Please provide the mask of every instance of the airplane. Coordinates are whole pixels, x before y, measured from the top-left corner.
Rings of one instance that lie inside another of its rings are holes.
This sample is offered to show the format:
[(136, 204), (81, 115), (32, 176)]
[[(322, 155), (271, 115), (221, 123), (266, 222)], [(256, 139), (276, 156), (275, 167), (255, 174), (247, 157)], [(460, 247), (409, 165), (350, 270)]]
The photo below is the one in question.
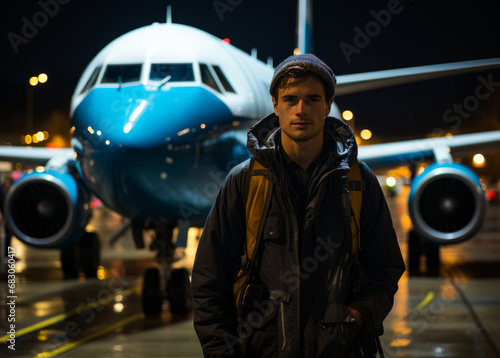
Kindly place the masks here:
[[(144, 313), (155, 314), (160, 312), (163, 299), (169, 298), (172, 314), (188, 314), (191, 309), (188, 272), (184, 269), (172, 270), (176, 247), (186, 247), (188, 227), (202, 227), (225, 176), (234, 166), (250, 157), (246, 147), (246, 134), (250, 125), (273, 111), (268, 87), (274, 71), (271, 59), (266, 63), (259, 60), (255, 53), (247, 54), (229, 43), (194, 27), (173, 23), (169, 11), (166, 23), (153, 23), (122, 35), (103, 48), (85, 69), (75, 89), (71, 104), (71, 148), (55, 150), (46, 148), (0, 147), (0, 159), (46, 165), (43, 171), (26, 174), (15, 183), (7, 194), (5, 209), (8, 224), (14, 236), (24, 243), (39, 248), (61, 249), (62, 268), (67, 278), (75, 275), (74, 263), (79, 259), (85, 275), (94, 277), (99, 261), (99, 240), (96, 234), (84, 231), (92, 212), (89, 200), (96, 196), (108, 207), (130, 220), (136, 248), (144, 248), (144, 229), (153, 229), (155, 234), (153, 246), (157, 253), (158, 268), (147, 269), (144, 275), (142, 302)], [(482, 133), (365, 146), (359, 147), (359, 158), (375, 169), (401, 165), (413, 167), (425, 160), (435, 162), (413, 180), (410, 193), (409, 210), (415, 230), (424, 238), (442, 244), (452, 244), (471, 239), (484, 221), (486, 202), (479, 177), (466, 166), (453, 162), (451, 154), (481, 150), (500, 150), (500, 130)], [(337, 95), (459, 74), (500, 68), (500, 59), (496, 58), (338, 76)], [(301, 51), (306, 53), (310, 37), (308, 21), (301, 21)], [(340, 117), (339, 107), (334, 104), (330, 115)], [(310, 19), (301, 0), (301, 18)], [(179, 229), (174, 244), (173, 228)]]

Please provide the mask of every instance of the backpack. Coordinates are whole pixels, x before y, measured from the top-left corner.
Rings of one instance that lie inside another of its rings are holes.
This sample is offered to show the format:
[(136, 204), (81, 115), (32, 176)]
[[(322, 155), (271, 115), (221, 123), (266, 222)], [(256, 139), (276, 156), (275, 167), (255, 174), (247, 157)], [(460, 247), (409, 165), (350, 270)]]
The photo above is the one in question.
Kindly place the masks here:
[[(252, 157), (245, 165), (249, 165), (249, 169), (246, 184), (245, 212), (246, 220), (246, 243), (244, 247), (244, 253), (240, 260), (240, 267), (235, 274), (236, 279), (233, 285), (233, 297), (237, 316), (241, 316), (243, 307), (243, 300), (250, 275), (254, 256), (258, 250), (262, 234), (264, 220), (260, 220), (267, 215), (273, 187), (273, 182), (267, 169), (259, 162)], [(347, 174), (340, 176), (340, 182), (344, 221), (347, 237), (351, 237), (353, 256), (357, 251), (360, 245), (360, 220), (362, 197), (362, 193), (365, 189), (365, 183), (362, 179), (361, 168), (362, 164), (356, 161)]]

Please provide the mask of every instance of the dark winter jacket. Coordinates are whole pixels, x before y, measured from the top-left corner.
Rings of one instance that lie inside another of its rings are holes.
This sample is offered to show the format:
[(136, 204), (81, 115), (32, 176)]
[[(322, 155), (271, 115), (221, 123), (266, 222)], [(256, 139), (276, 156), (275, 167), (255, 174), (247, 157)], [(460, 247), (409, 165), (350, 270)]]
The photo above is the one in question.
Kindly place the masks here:
[[(246, 357), (355, 357), (359, 355), (359, 337), (380, 325), (391, 309), (398, 281), (405, 269), (388, 208), (375, 175), (365, 164), (363, 168), (366, 189), (363, 193), (360, 229), (361, 234), (360, 245), (355, 257), (351, 250), (351, 240), (346, 239), (345, 227), (342, 215), (337, 173), (345, 172), (357, 158), (357, 148), (354, 136), (348, 126), (338, 119), (327, 118), (325, 128), (325, 141), (330, 144), (331, 151), (312, 173), (308, 190), (308, 203), (304, 223), (298, 220), (299, 202), (283, 166), (283, 157), (279, 152), (281, 134), (276, 116), (270, 115), (256, 124), (248, 133), (248, 148), (253, 156), (270, 171), (275, 184), (268, 214), (265, 220), (262, 241), (253, 274), (250, 305), (245, 306), (243, 317), (235, 317), (232, 288), (245, 240), (245, 209), (244, 185), (249, 166), (239, 165), (231, 171), (222, 187), (208, 218), (200, 241), (193, 270), (192, 285), (194, 304), (194, 325), (206, 357), (237, 357), (240, 349), (245, 349)], [(362, 315), (365, 325), (361, 330), (346, 306), (355, 307)], [(360, 263), (369, 278), (360, 289), (356, 260)]]

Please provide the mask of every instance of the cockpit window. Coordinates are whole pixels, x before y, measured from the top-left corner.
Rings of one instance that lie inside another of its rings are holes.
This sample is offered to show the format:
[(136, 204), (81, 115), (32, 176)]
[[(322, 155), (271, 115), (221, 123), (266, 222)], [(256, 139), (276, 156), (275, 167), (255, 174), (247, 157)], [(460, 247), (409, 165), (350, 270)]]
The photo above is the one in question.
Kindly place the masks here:
[(213, 69), (215, 70), (216, 74), (218, 77), (226, 92), (236, 93), (235, 92), (235, 91), (227, 79), (219, 66), (215, 65), (213, 65)]
[(81, 92), (81, 94), (85, 93), (91, 89), (96, 83), (98, 77), (102, 66), (99, 66), (95, 68), (85, 86)]
[(193, 68), (192, 64), (152, 64), (150, 72), (150, 80), (158, 81), (163, 80), (168, 76), (172, 76), (171, 77), (168, 82), (187, 82), (194, 81), (194, 75)]
[(107, 65), (102, 81), (102, 83), (120, 83), (135, 82), (140, 80), (142, 64), (128, 64), (124, 65)]
[(210, 71), (207, 65), (205, 64), (200, 64), (200, 70), (202, 82), (206, 85), (215, 90), (221, 93), (221, 91)]

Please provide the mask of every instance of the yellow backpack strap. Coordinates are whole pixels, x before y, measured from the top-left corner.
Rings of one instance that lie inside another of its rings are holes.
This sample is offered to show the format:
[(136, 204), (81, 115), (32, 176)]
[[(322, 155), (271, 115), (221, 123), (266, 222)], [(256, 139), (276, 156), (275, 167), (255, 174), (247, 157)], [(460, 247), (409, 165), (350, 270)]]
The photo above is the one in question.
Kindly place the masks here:
[(251, 165), (249, 174), (251, 174), (247, 191), (245, 210), (246, 216), (246, 251), (245, 253), (249, 262), (251, 262), (255, 254), (262, 229), (263, 229), (261, 223), (264, 221), (260, 219), (267, 217), (266, 216), (265, 210), (269, 200), (272, 187), (272, 180), (268, 180), (268, 170), (264, 167), (257, 160), (253, 159)]
[(360, 167), (362, 165), (357, 161), (355, 161), (346, 175), (347, 179), (347, 185), (350, 201), (349, 205), (351, 214), (351, 218), (350, 222), (352, 239), (352, 253), (355, 254), (360, 246), (360, 225), (361, 215), (362, 193), (365, 189), (365, 183), (363, 180)]
[(248, 172), (245, 197), (246, 233), (246, 238), (244, 248), (244, 254), (241, 258), (241, 265), (236, 273), (236, 280), (233, 286), (233, 296), (237, 313), (241, 314), (243, 296), (252, 267), (253, 260), (258, 249), (262, 234), (264, 220), (267, 215), (273, 186), (273, 182), (269, 179), (269, 171), (256, 160), (253, 157), (250, 162), (250, 167)]

